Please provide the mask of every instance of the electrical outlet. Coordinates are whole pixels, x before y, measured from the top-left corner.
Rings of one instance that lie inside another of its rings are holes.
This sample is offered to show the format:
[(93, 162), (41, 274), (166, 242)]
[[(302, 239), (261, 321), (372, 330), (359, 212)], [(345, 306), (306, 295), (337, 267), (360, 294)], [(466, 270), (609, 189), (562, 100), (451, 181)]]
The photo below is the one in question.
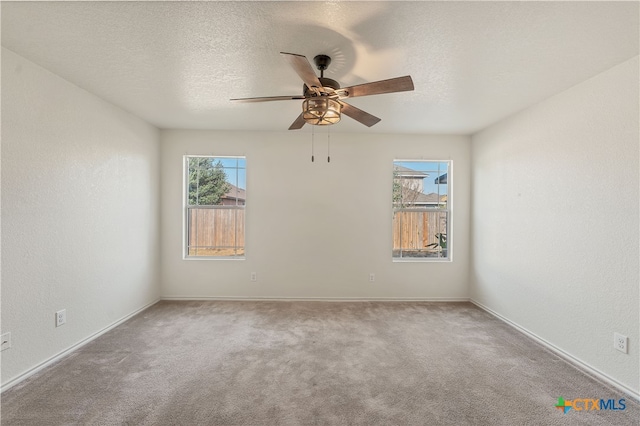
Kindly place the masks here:
[(66, 323), (66, 311), (64, 308), (63, 310), (57, 311), (56, 314), (56, 327), (58, 327)]
[(5, 333), (0, 336), (1, 341), (0, 339), (1, 344), (0, 351), (3, 351), (10, 348), (11, 346), (11, 334), (12, 333), (9, 332)]
[(257, 273), (255, 272), (251, 272), (251, 276), (250, 278), (252, 282), (256, 282), (257, 280)]
[(623, 335), (616, 332), (615, 334), (614, 332), (614, 348), (626, 354), (628, 352), (627, 348), (628, 344), (628, 337)]
[(375, 280), (375, 273), (370, 273), (369, 276), (369, 282), (374, 282)]

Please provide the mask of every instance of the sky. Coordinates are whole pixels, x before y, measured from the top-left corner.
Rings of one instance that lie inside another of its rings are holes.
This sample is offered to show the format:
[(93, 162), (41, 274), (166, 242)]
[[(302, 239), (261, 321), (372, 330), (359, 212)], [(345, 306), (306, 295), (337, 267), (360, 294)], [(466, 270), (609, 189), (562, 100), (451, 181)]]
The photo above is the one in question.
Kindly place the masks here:
[(246, 159), (237, 157), (214, 157), (214, 164), (220, 161), (224, 167), (228, 182), (242, 189), (246, 189)]

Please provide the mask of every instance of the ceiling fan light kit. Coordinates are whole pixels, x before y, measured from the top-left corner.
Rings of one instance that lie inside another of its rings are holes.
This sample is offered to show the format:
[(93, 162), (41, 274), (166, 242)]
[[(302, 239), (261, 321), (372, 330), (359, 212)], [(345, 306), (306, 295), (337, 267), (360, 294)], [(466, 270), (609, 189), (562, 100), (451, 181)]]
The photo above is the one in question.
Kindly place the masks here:
[(341, 88), (337, 81), (324, 77), (324, 73), (332, 59), (326, 55), (318, 55), (314, 57), (314, 62), (321, 75), (317, 76), (310, 63), (304, 55), (280, 52), (289, 63), (304, 83), (302, 96), (280, 96), (230, 99), (231, 101), (246, 102), (258, 102), (282, 100), (302, 100), (302, 112), (290, 126), (289, 130), (301, 129), (306, 123), (313, 125), (331, 125), (339, 122), (343, 113), (353, 119), (369, 127), (375, 125), (380, 119), (345, 102), (344, 100), (351, 97), (400, 92), (414, 90), (412, 79), (408, 76), (373, 82), (345, 88)]
[(303, 118), (306, 123), (313, 125), (331, 125), (339, 122), (341, 118), (341, 110), (342, 106), (339, 101), (325, 96), (316, 96), (304, 100), (302, 106), (303, 114)]

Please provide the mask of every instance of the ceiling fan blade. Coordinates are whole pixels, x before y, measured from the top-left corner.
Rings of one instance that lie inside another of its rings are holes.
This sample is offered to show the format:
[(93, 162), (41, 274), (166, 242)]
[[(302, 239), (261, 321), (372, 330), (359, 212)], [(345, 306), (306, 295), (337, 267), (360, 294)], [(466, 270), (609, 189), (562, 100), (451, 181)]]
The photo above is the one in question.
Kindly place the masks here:
[(405, 76), (353, 86), (341, 89), (340, 92), (346, 92), (346, 96), (342, 96), (340, 97), (348, 98), (362, 96), (408, 91), (414, 90), (413, 82), (410, 76)]
[(268, 101), (291, 100), (301, 100), (306, 98), (303, 96), (273, 96), (271, 97), (262, 97), (244, 98), (240, 98), (230, 99), (230, 101), (239, 102), (263, 102)]
[(303, 118), (303, 113), (301, 113), (291, 125), (288, 129), (289, 130), (294, 130), (301, 129), (305, 124), (306, 123), (304, 119)]
[(370, 114), (351, 105), (344, 102), (339, 102), (342, 104), (342, 108), (341, 112), (355, 120), (369, 127), (370, 127), (381, 121), (381, 119)]
[(284, 52), (280, 52), (293, 68), (306, 85), (311, 89), (316, 88), (314, 91), (318, 92), (323, 87), (310, 63), (305, 56), (297, 54), (288, 53)]

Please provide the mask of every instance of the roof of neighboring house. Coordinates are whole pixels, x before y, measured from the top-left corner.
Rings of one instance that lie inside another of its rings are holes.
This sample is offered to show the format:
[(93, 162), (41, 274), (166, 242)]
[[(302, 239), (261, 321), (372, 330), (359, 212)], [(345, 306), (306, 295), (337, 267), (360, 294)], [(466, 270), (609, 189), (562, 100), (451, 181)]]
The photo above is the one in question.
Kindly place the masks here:
[(415, 200), (419, 202), (432, 203), (439, 203), (441, 200), (439, 195), (435, 193), (423, 194), (425, 193), (419, 193), (417, 199)]
[(403, 195), (405, 195), (405, 199), (410, 200), (410, 204), (441, 204), (442, 202), (446, 202), (448, 196), (444, 195), (439, 196), (437, 193), (433, 193), (425, 194), (414, 190), (409, 188), (404, 188)]
[(246, 201), (246, 193), (245, 189), (240, 188), (234, 185), (229, 183), (231, 187), (231, 189), (221, 198), (225, 199), (242, 200)]
[(429, 176), (427, 173), (422, 172), (407, 168), (402, 166), (398, 165), (394, 166), (394, 172), (397, 176), (402, 177), (421, 178), (425, 178)]

